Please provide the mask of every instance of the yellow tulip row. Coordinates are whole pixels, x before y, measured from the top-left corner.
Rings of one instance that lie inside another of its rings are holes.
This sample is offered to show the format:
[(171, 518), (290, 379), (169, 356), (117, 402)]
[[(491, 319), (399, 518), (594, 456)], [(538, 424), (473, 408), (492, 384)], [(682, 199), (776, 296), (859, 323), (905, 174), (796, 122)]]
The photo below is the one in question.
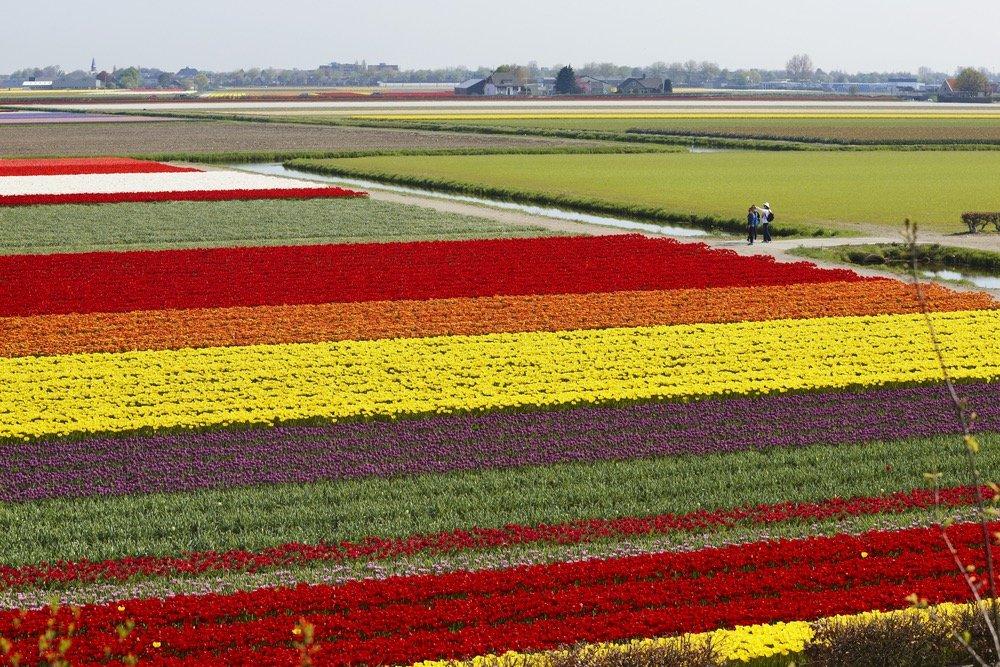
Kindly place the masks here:
[[(0, 359), (0, 438), (24, 438), (75, 433), (212, 426), (321, 418), (328, 420), (628, 400), (691, 398), (938, 381), (942, 377), (922, 314), (482, 335), (92, 354)], [(952, 377), (985, 380), (1000, 379), (1000, 348), (995, 343), (995, 332), (1000, 330), (1000, 310), (973, 310), (932, 315)]]
[[(879, 621), (917, 615), (928, 627), (945, 626), (971, 608), (968, 604), (943, 603), (929, 608), (911, 608), (888, 612), (874, 611), (826, 618), (814, 623), (792, 622), (738, 627), (732, 630), (724, 630), (673, 637), (635, 640), (624, 643), (604, 643), (589, 645), (582, 649), (582, 657), (591, 659), (684, 646), (697, 649), (710, 642), (719, 659), (726, 662), (743, 663), (780, 656), (793, 656), (804, 651), (814, 637), (816, 624), (863, 625)], [(416, 663), (413, 667), (549, 667), (570, 655), (564, 650), (535, 653), (508, 652), (502, 655), (481, 656), (465, 661), (424, 661)]]

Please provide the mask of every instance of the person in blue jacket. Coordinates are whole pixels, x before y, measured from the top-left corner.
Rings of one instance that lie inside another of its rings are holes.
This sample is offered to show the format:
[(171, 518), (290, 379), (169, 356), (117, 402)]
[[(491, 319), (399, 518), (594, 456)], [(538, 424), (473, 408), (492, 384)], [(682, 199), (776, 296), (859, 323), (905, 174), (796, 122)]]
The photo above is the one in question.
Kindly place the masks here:
[(760, 215), (756, 206), (752, 204), (748, 210), (747, 221), (748, 245), (752, 245), (756, 239), (758, 225), (760, 221)]

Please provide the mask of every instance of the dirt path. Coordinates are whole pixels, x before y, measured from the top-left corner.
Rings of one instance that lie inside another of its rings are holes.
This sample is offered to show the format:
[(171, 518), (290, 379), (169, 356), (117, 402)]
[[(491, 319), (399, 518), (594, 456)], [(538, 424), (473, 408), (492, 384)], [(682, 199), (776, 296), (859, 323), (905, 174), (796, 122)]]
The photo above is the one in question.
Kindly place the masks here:
[[(480, 217), (507, 224), (539, 227), (558, 233), (602, 236), (635, 233), (630, 230), (558, 219), (438, 198), (386, 191), (373, 188), (368, 191), (373, 199), (402, 204), (415, 205), (443, 212)], [(767, 244), (759, 243), (749, 247), (743, 239), (724, 237), (672, 237), (681, 241), (705, 243), (712, 247), (729, 249), (741, 255), (769, 255), (782, 262), (805, 261), (800, 257), (790, 254), (790, 250), (800, 247), (822, 247), (903, 242), (902, 233), (896, 236), (784, 239)], [(920, 242), (996, 251), (1000, 248), (1000, 235), (946, 235), (934, 233), (921, 233)], [(849, 268), (861, 275), (899, 279), (899, 275), (875, 269), (808, 259), (817, 265), (834, 268)], [(941, 284), (958, 291), (983, 291), (1000, 301), (1000, 289), (989, 290), (942, 282)], [(671, 236), (659, 234), (646, 234), (652, 237)]]

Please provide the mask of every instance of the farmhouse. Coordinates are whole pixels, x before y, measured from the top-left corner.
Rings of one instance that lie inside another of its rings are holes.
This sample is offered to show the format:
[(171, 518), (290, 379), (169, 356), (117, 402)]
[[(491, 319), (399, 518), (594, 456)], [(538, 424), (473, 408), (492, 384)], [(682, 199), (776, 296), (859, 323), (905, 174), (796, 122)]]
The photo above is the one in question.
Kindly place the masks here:
[(959, 89), (957, 83), (957, 79), (953, 77), (945, 80), (938, 89), (938, 99), (942, 102), (987, 102), (992, 101), (992, 97), (1000, 92), (996, 83), (989, 84), (988, 92), (984, 93), (972, 93)]
[(469, 96), (474, 95), (484, 95), (487, 79), (483, 78), (474, 78), (462, 82), (455, 86), (454, 91), (455, 95), (465, 95)]
[(486, 95), (512, 96), (537, 94), (538, 88), (537, 84), (530, 83), (526, 80), (521, 78), (514, 72), (498, 72), (493, 73), (487, 80), (486, 89)]
[(671, 82), (661, 77), (655, 76), (647, 77), (631, 77), (624, 80), (617, 88), (618, 95), (650, 96), (661, 95), (672, 92)]
[(593, 95), (607, 95), (617, 92), (617, 83), (603, 80), (587, 75), (577, 76), (577, 83), (584, 94)]
[(541, 89), (538, 83), (529, 81), (521, 77), (514, 71), (498, 70), (485, 79), (471, 79), (463, 82), (454, 88), (455, 95), (513, 96), (537, 95)]

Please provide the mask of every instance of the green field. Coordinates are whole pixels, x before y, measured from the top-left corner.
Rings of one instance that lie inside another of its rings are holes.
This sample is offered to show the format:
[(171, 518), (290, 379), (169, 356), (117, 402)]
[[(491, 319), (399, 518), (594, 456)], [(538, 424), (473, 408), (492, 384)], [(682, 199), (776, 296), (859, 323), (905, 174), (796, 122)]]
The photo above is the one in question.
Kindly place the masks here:
[(145, 204), (69, 205), (0, 208), (0, 254), (24, 254), (85, 251), (267, 245), (289, 245), (356, 242), (387, 242), (432, 239), (458, 239), (551, 235), (541, 227), (511, 226), (485, 219), (439, 212), (431, 209), (365, 199), (318, 199), (301, 201), (285, 200), (211, 202), (170, 202)]
[(1000, 191), (995, 176), (1000, 170), (1000, 153), (978, 151), (914, 152), (868, 151), (678, 153), (623, 155), (530, 155), (377, 157), (295, 162), (296, 166), (324, 167), (345, 174), (429, 186), (436, 185), (500, 195), (533, 195), (556, 203), (593, 202), (628, 213), (629, 209), (685, 216), (704, 216), (741, 221), (749, 205), (769, 200), (776, 212), (775, 233), (781, 233), (783, 225), (830, 230), (857, 231), (862, 222), (898, 228), (906, 217), (929, 229), (942, 232), (963, 232), (960, 214), (972, 210), (990, 211), (1000, 209)]

